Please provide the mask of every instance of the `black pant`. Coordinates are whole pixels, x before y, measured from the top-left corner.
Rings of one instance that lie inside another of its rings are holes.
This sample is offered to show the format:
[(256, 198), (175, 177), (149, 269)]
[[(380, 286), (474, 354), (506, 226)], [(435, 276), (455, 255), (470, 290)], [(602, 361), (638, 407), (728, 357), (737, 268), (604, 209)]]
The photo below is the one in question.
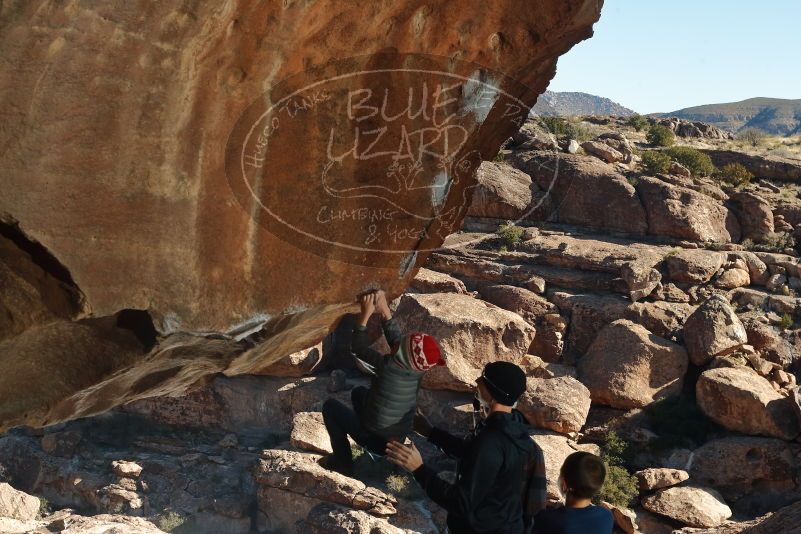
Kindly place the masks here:
[(329, 435), (333, 451), (332, 468), (351, 469), (353, 462), (351, 449), (347, 438), (348, 434), (356, 443), (374, 453), (384, 455), (387, 443), (385, 439), (370, 432), (361, 423), (360, 416), (370, 389), (361, 386), (353, 389), (351, 393), (352, 410), (336, 399), (328, 399), (323, 405), (322, 412), (325, 425)]

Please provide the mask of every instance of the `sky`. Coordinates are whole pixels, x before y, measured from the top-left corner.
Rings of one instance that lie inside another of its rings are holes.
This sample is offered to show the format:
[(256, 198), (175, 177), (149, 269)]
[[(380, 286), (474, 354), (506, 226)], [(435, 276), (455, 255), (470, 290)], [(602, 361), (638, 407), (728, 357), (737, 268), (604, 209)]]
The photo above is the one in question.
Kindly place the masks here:
[(558, 60), (557, 74), (548, 88), (553, 91), (580, 91), (609, 98), (640, 113), (667, 112), (695, 105), (738, 101), (757, 96), (801, 99), (801, 0), (669, 0), (605, 0), (600, 20), (594, 27), (594, 36), (578, 44)]

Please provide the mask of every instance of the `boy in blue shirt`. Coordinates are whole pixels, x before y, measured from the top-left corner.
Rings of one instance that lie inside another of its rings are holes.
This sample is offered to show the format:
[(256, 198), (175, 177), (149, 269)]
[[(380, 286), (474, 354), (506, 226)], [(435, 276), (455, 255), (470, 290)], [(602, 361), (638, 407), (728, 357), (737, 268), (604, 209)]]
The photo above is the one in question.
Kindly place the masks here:
[(560, 473), (560, 487), (566, 497), (565, 506), (553, 509), (544, 510), (535, 516), (532, 534), (612, 534), (614, 521), (610, 511), (592, 504), (592, 499), (600, 490), (603, 485), (606, 474), (605, 465), (599, 457), (587, 452), (575, 452), (566, 458)]

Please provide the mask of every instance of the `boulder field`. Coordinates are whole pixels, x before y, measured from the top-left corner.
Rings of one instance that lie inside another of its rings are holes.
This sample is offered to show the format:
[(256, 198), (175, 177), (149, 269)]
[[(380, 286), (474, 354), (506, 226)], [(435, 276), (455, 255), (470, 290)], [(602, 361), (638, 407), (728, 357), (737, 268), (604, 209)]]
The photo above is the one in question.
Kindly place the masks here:
[[(417, 405), (436, 425), (462, 435), (474, 425), (471, 388), (485, 363), (501, 359), (519, 364), (527, 374), (527, 388), (517, 407), (531, 424), (531, 437), (545, 452), (549, 501), (559, 503), (558, 470), (564, 458), (577, 449), (603, 455), (611, 469), (603, 500), (622, 532), (791, 532), (801, 515), (801, 297), (801, 204), (794, 160), (765, 163), (752, 154), (708, 151), (718, 165), (735, 161), (760, 172), (738, 187), (675, 160), (660, 173), (643, 166), (644, 136), (619, 117), (588, 117), (570, 122), (576, 138), (556, 133), (526, 111), (552, 78), (557, 57), (591, 33), (601, 5), (594, 1), (499, 2), (492, 10), (405, 2), (369, 7), (327, 2), (237, 2), (134, 8), (29, 2), (0, 7), (2, 69), (18, 69), (14, 84), (0, 90), (2, 158), (0, 169), (0, 281), (0, 530), (11, 532), (233, 532), (322, 532), (439, 533), (445, 512), (426, 498), (412, 479), (356, 447), (355, 478), (324, 470), (317, 461), (331, 450), (320, 412), (328, 397), (349, 403), (351, 390), (370, 381), (349, 352), (357, 292), (382, 286), (401, 327), (436, 335), (448, 361), (425, 377)], [(358, 123), (379, 118), (400, 130), (442, 127), (445, 117), (464, 139), (458, 152), (407, 164), (360, 152)], [(697, 139), (730, 152), (730, 134), (701, 123), (659, 118), (684, 143)], [(386, 111), (447, 79), (457, 91), (425, 113), (393, 116)], [(452, 477), (456, 464), (416, 434), (412, 438), (428, 461)], [(375, 319), (367, 327), (375, 350), (388, 351)]]

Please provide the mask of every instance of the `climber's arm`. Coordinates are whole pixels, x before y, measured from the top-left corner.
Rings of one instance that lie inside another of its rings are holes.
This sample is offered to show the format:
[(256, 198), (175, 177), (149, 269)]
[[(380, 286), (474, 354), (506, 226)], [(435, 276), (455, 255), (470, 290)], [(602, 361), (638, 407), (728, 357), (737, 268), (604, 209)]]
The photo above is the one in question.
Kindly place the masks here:
[(367, 335), (367, 323), (374, 312), (376, 307), (376, 296), (375, 292), (362, 294), (359, 298), (361, 309), (357, 322), (353, 330), (351, 340), (351, 349), (355, 356), (375, 368), (379, 367), (381, 361), (383, 357), (381, 354), (370, 347), (370, 342)]

